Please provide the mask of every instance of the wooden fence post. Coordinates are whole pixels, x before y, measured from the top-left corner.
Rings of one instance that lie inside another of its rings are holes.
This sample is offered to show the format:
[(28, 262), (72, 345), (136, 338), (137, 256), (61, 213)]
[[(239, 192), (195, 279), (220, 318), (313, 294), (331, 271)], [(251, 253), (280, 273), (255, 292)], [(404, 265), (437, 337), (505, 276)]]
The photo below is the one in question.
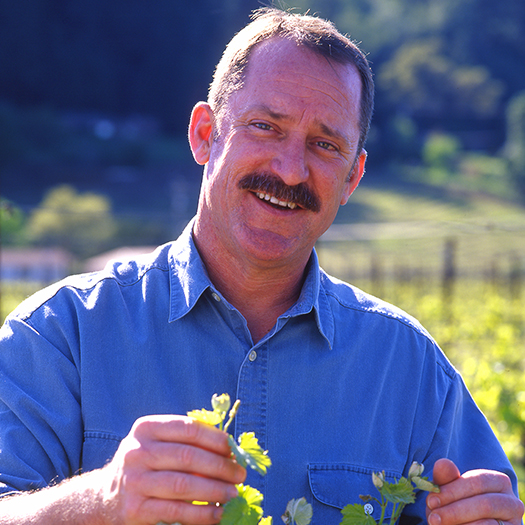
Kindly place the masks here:
[(513, 300), (517, 300), (521, 298), (522, 287), (523, 279), (523, 272), (521, 266), (521, 260), (517, 254), (511, 254), (511, 260), (509, 276), (510, 295)]
[(448, 304), (452, 299), (454, 290), (454, 286), (457, 274), (456, 269), (456, 263), (457, 241), (458, 240), (450, 238), (446, 240), (444, 248), (442, 282), (442, 294), (444, 305)]

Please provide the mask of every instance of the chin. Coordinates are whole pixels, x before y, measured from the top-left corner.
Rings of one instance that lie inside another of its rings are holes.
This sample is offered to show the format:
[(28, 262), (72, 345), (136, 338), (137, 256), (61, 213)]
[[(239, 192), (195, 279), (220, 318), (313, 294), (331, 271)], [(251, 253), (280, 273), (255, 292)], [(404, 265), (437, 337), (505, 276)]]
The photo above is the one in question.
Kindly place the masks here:
[[(248, 232), (241, 241), (244, 252), (250, 257), (257, 260), (267, 262), (288, 260), (293, 257), (298, 255), (305, 247), (297, 245), (297, 237), (288, 238), (270, 231), (259, 230), (255, 232)], [(312, 251), (310, 247), (308, 254)]]

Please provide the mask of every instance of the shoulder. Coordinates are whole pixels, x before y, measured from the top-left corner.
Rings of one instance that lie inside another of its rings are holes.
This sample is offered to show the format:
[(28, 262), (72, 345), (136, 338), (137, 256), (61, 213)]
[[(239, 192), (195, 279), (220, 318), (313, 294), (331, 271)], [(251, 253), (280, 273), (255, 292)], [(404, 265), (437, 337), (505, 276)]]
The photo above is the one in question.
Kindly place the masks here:
[(352, 338), (361, 337), (366, 340), (367, 352), (373, 353), (373, 347), (377, 348), (378, 356), (384, 357), (389, 351), (401, 360), (406, 359), (407, 363), (430, 361), (436, 365), (448, 376), (452, 379), (457, 379), (458, 375), (457, 371), (428, 331), (417, 319), (400, 308), (376, 297), (352, 285), (327, 274), (321, 269), (321, 288), (328, 300), (334, 317), (334, 321), (346, 338)]
[(431, 336), (416, 319), (403, 310), (364, 291), (348, 283), (329, 275), (321, 269), (321, 284), (327, 296), (340, 305), (341, 308), (352, 310), (366, 314), (379, 315), (400, 322), (429, 337)]
[(146, 276), (154, 274), (164, 276), (169, 273), (169, 254), (171, 242), (159, 247), (151, 253), (128, 258), (115, 259), (108, 262), (104, 269), (97, 271), (69, 276), (62, 280), (48, 286), (37, 292), (22, 302), (10, 315), (25, 320), (29, 319), (36, 311), (48, 307), (51, 314), (51, 305), (57, 302), (61, 303), (78, 301), (88, 307), (91, 302), (99, 299), (100, 295), (110, 291), (129, 288), (142, 283)]

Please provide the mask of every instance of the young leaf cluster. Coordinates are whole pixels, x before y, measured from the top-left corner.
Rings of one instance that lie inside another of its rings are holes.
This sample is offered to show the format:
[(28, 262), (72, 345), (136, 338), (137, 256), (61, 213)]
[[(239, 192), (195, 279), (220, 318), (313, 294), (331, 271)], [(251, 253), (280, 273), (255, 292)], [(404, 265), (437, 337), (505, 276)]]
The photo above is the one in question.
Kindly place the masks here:
[[(238, 495), (223, 506), (224, 510), (220, 525), (272, 525), (272, 517), (263, 517), (263, 511), (262, 507), (263, 495), (256, 489), (247, 485), (237, 484)], [(240, 434), (237, 443), (232, 435), (228, 433), (228, 439), (232, 453), (239, 464), (244, 467), (249, 467), (264, 476), (271, 465), (271, 461), (266, 451), (261, 448), (253, 431)], [(240, 400), (236, 401), (230, 411), (231, 402), (230, 396), (226, 394), (219, 395), (214, 394), (212, 398), (212, 411), (204, 409), (190, 411), (187, 415), (196, 420), (209, 425), (216, 426), (222, 430), (227, 431), (240, 406)], [(312, 514), (312, 507), (302, 498), (298, 500), (293, 500), (289, 502), (286, 512), (282, 518), (285, 523), (291, 525), (309, 525)]]
[(400, 517), (405, 506), (415, 502), (415, 496), (416, 490), (425, 490), (431, 492), (440, 492), (439, 487), (431, 482), (426, 477), (422, 477), (424, 465), (414, 462), (409, 470), (408, 478), (402, 477), (397, 481), (393, 483), (386, 481), (384, 471), (379, 473), (372, 473), (372, 479), (373, 483), (380, 493), (380, 499), (370, 495), (360, 496), (365, 505), (357, 504), (348, 505), (342, 509), (343, 518), (340, 525), (375, 525), (377, 521), (372, 517), (370, 508), (367, 503), (373, 500), (379, 502), (381, 509), (381, 514), (377, 525), (383, 525), (385, 518), (388, 505), (392, 505), (390, 521), (390, 525), (394, 525)]
[[(376, 525), (376, 521), (372, 516), (371, 500), (378, 502), (381, 508), (381, 514), (378, 525), (384, 525), (387, 507), (391, 504), (390, 525), (394, 525), (400, 517), (405, 505), (414, 503), (416, 490), (439, 492), (439, 487), (422, 476), (424, 466), (414, 461), (409, 471), (407, 479), (403, 477), (392, 483), (385, 480), (385, 471), (371, 474), (373, 483), (380, 493), (379, 499), (370, 495), (360, 496), (364, 504), (349, 504), (341, 510), (343, 517), (339, 525)], [(262, 508), (263, 496), (257, 489), (243, 484), (237, 484), (238, 495), (224, 505), (224, 510), (220, 525), (273, 525), (272, 517), (264, 517)], [(244, 467), (249, 467), (264, 476), (272, 463), (267, 453), (260, 446), (254, 432), (246, 432), (241, 434), (236, 442), (232, 435), (228, 433), (228, 439), (232, 453), (238, 463)], [(240, 401), (236, 401), (231, 409), (231, 401), (228, 394), (214, 394), (212, 398), (212, 410), (201, 409), (188, 412), (188, 416), (205, 424), (215, 426), (226, 432), (239, 409)], [(303, 498), (290, 500), (281, 518), (285, 525), (309, 525), (312, 518), (312, 506)], [(193, 502), (197, 504), (207, 504), (204, 502)]]

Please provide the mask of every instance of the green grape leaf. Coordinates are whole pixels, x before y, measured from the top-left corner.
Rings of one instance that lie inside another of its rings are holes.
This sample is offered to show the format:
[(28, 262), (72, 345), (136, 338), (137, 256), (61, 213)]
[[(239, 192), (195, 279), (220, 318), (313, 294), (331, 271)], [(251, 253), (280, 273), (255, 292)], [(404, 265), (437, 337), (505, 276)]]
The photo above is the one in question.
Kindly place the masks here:
[(258, 443), (258, 441), (253, 432), (245, 432), (239, 436), (239, 446), (230, 434), (228, 437), (230, 446), (238, 463), (244, 467), (249, 466), (262, 475), (267, 474), (267, 468), (271, 465), (271, 461), (266, 451), (263, 450)]
[(303, 497), (299, 499), (293, 499), (288, 502), (286, 509), (286, 511), (282, 517), (283, 522), (288, 525), (293, 525), (294, 523), (297, 525), (309, 525), (313, 514), (312, 506), (307, 503), (306, 499)]
[(221, 423), (224, 419), (224, 415), (217, 411), (211, 411), (204, 409), (194, 410), (186, 413), (188, 416), (197, 421), (207, 424), (211, 426), (215, 426)]
[(415, 502), (415, 493), (414, 488), (408, 479), (402, 477), (396, 483), (392, 483), (385, 481), (383, 485), (380, 489), (382, 496), (388, 501), (396, 504), (401, 503), (406, 505)]
[(425, 477), (413, 476), (411, 480), (418, 489), (430, 492), (434, 492), (438, 493), (440, 492), (440, 488)]
[(376, 523), (374, 519), (371, 515), (366, 513), (363, 505), (359, 504), (351, 504), (344, 507), (341, 512), (343, 514), (343, 518), (339, 525), (375, 525)]
[(232, 499), (224, 505), (224, 511), (219, 525), (257, 525), (262, 516), (263, 512), (261, 505), (263, 498), (262, 494), (258, 490), (246, 485), (241, 484), (237, 486), (238, 492), (238, 496)]

